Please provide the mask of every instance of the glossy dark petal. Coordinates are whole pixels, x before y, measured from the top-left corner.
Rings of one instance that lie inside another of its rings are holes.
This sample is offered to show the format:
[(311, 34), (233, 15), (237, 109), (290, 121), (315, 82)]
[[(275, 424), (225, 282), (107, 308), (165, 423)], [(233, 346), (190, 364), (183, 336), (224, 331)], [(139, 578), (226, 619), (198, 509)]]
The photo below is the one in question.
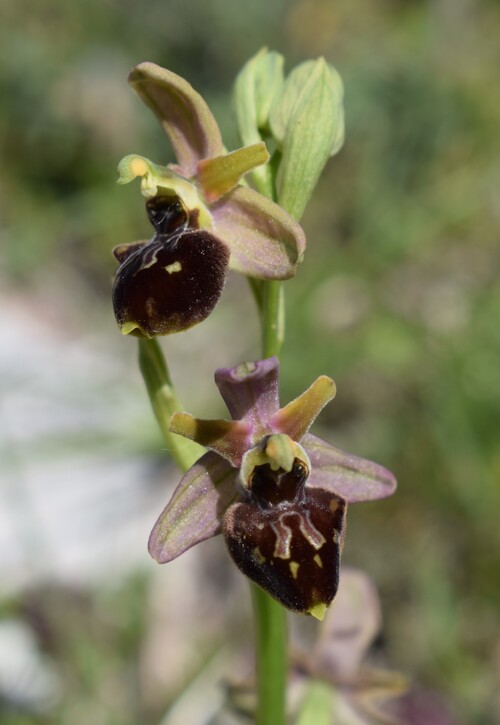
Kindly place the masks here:
[(159, 235), (126, 259), (117, 272), (113, 287), (113, 303), (116, 319), (123, 332), (148, 337), (168, 334), (185, 330), (205, 319), (214, 308), (222, 292), (228, 267), (229, 253), (226, 246), (212, 234), (199, 230), (194, 231), (188, 230), (179, 234), (168, 236)]
[(259, 467), (248, 498), (232, 504), (225, 513), (223, 529), (230, 556), (242, 572), (290, 610), (302, 613), (313, 613), (317, 608), (328, 606), (336, 594), (339, 578), (340, 556), (344, 533), (346, 504), (341, 498), (319, 489), (310, 490), (304, 486), (303, 469), (299, 462), (290, 473), (274, 473), (267, 465)]

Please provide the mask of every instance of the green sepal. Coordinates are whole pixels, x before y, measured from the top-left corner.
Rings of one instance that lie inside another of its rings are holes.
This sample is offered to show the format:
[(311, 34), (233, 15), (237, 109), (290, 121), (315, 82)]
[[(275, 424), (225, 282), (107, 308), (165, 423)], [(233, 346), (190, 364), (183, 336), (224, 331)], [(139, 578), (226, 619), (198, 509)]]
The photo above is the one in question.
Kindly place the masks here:
[(320, 175), (329, 157), (338, 152), (344, 139), (343, 84), (337, 71), (322, 58), (315, 61), (306, 61), (295, 68), (287, 78), (281, 92), (272, 107), (270, 117), (270, 125), (273, 136), (282, 153), (277, 179), (278, 202), (296, 218), (300, 219)]

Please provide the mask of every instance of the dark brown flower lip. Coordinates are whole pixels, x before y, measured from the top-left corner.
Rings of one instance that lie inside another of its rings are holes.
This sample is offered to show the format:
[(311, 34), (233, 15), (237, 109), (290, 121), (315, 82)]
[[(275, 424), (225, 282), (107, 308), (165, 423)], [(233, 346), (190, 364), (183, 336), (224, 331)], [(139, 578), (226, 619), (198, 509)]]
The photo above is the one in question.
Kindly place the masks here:
[[(123, 333), (150, 338), (159, 335), (165, 335), (186, 330), (204, 320), (212, 311), (220, 298), (225, 282), (229, 259), (229, 251), (223, 242), (206, 230), (193, 230), (182, 227), (168, 234), (157, 233), (152, 240), (131, 250), (117, 270), (112, 292), (113, 305), (116, 319)], [(162, 228), (162, 220), (157, 224)]]

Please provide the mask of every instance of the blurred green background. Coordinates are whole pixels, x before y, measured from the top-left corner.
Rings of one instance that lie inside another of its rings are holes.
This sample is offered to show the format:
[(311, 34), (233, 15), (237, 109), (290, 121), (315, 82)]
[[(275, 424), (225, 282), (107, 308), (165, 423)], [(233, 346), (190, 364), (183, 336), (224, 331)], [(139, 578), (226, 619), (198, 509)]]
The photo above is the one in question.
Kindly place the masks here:
[[(148, 561), (146, 538), (177, 477), (156, 429), (136, 367), (134, 341), (120, 337), (112, 317), (109, 290), (115, 266), (109, 250), (115, 245), (151, 235), (137, 186), (115, 186), (115, 166), (126, 153), (139, 153), (163, 163), (172, 160), (170, 148), (154, 118), (126, 85), (129, 68), (148, 59), (183, 75), (205, 96), (219, 121), (228, 149), (239, 145), (230, 102), (231, 85), (242, 64), (264, 44), (285, 54), (288, 69), (303, 59), (323, 55), (339, 69), (346, 87), (346, 145), (328, 166), (303, 220), (309, 247), (297, 278), (287, 285), (287, 338), (282, 361), (282, 400), (296, 396), (320, 373), (332, 374), (338, 384), (338, 398), (323, 412), (316, 431), (337, 445), (383, 463), (397, 474), (400, 488), (392, 500), (351, 508), (344, 560), (369, 572), (380, 592), (385, 622), (377, 656), (444, 700), (460, 722), (489, 725), (500, 722), (500, 556), (500, 367), (499, 126), (500, 4), (494, 0), (338, 0), (255, 0), (251, 3), (167, 0), (3, 1), (0, 11), (0, 213), (0, 298), (4, 308), (1, 350), (0, 532), (2, 585), (0, 601), (0, 721), (9, 725), (40, 723), (146, 724), (174, 722), (180, 695), (208, 668), (214, 681), (227, 678), (239, 648), (250, 658), (250, 614), (245, 585), (231, 568), (221, 541), (212, 541), (163, 569)], [(258, 327), (246, 281), (233, 276), (214, 315), (194, 331), (165, 340), (165, 347), (186, 408), (203, 417), (224, 414), (212, 378), (214, 368), (258, 357)], [(229, 630), (235, 651), (225, 650)], [(249, 658), (239, 674), (252, 671)]]

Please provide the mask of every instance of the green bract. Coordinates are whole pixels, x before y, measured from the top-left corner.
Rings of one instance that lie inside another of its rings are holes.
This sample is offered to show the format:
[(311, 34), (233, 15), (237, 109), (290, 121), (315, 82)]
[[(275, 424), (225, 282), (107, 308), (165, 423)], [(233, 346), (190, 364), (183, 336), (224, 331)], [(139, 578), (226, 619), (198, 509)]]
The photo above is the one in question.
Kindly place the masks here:
[(297, 66), (285, 80), (283, 74), (284, 59), (280, 54), (264, 48), (246, 63), (235, 81), (234, 100), (240, 136), (244, 144), (253, 144), (261, 140), (273, 139), (276, 147), (272, 165), (278, 168), (275, 189), (271, 166), (257, 167), (251, 173), (252, 179), (262, 192), (277, 199), (280, 205), (297, 219), (301, 217), (323, 168), (329, 158), (340, 150), (344, 139), (343, 83), (337, 71), (322, 58), (305, 62)]
[(301, 217), (327, 160), (341, 148), (344, 138), (343, 85), (340, 77), (336, 70), (322, 58), (315, 61), (307, 61), (296, 67), (287, 78), (271, 110), (270, 123), (272, 134), (282, 152), (282, 157), (277, 177), (277, 191), (279, 203), (297, 219)]
[[(269, 133), (269, 116), (272, 105), (284, 82), (284, 59), (282, 55), (276, 52), (270, 52), (264, 47), (245, 64), (236, 79), (234, 89), (234, 102), (240, 136), (243, 144), (253, 144)], [(252, 171), (251, 176), (260, 190), (272, 197), (272, 174), (269, 166), (261, 166)]]

